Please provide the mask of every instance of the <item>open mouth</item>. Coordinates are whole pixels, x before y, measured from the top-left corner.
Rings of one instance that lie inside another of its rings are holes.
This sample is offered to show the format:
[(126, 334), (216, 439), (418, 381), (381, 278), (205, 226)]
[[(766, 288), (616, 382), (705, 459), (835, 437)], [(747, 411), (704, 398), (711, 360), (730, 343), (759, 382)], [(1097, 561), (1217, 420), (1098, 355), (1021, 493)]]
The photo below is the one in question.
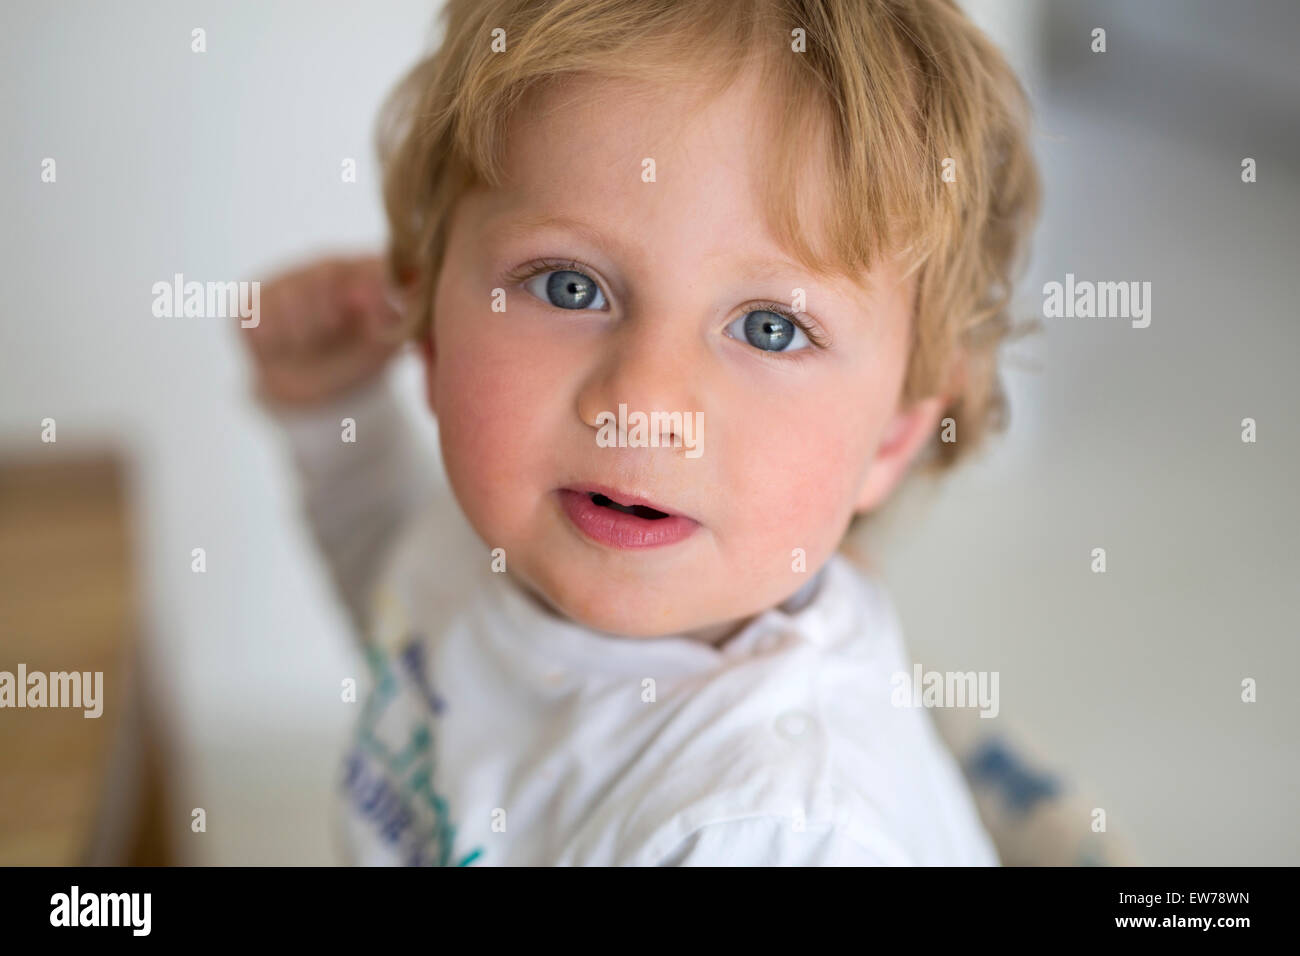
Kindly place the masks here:
[[(674, 544), (690, 537), (701, 527), (694, 519), (671, 511), (664, 511), (652, 505), (647, 498), (630, 492), (624, 493), (613, 487), (588, 485), (556, 489), (560, 509), (581, 533), (601, 544), (621, 550), (656, 548)], [(618, 494), (625, 502), (612, 497), (607, 492)]]
[(624, 505), (602, 494), (593, 492), (588, 494), (594, 504), (648, 520), (656, 520), (668, 517), (667, 513), (642, 505)]

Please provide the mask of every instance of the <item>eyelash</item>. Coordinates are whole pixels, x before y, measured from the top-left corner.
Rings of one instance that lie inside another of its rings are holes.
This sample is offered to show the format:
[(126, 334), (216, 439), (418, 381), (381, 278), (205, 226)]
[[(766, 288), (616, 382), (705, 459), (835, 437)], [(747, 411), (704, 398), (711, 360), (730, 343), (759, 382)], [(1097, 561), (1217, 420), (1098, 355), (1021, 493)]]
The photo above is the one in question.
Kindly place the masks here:
[(509, 272), (505, 277), (506, 281), (513, 283), (519, 283), (546, 272), (557, 271), (576, 271), (594, 277), (595, 270), (583, 263), (575, 260), (542, 259), (527, 264)]
[[(505, 277), (506, 281), (514, 284), (523, 283), (536, 276), (553, 271), (572, 271), (581, 273), (593, 278), (596, 270), (578, 260), (541, 259), (512, 270)], [(791, 310), (777, 303), (769, 301), (761, 301), (747, 311), (769, 311), (782, 316), (803, 331), (815, 348), (826, 349), (831, 341), (820, 326), (808, 317), (802, 320)], [(755, 349), (772, 357), (780, 357), (784, 359), (803, 358), (807, 350), (803, 349), (792, 352), (773, 352)]]

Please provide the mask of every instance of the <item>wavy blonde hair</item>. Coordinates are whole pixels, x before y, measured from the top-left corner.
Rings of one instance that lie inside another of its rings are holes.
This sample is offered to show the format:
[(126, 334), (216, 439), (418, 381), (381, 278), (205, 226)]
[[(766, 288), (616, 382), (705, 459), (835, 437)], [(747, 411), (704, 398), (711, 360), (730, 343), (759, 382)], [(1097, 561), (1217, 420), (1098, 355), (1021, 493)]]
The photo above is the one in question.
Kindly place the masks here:
[[(773, 109), (773, 149), (764, 155), (764, 205), (774, 237), (815, 274), (862, 277), (882, 255), (898, 255), (917, 281), (909, 361), (901, 398), (904, 405), (941, 393), (960, 440), (945, 443), (937, 433), (923, 459), (926, 468), (944, 470), (980, 446), (987, 432), (1006, 427), (1006, 400), (998, 377), (997, 350), (1021, 326), (1010, 317), (1011, 292), (1039, 206), (1039, 179), (1028, 140), (1029, 110), (1022, 86), (999, 52), (951, 0), (449, 0), (443, 10), (445, 33), (439, 46), (406, 75), (384, 105), (378, 129), (384, 198), (390, 228), (389, 265), (394, 281), (415, 286), (411, 334), (427, 332), (450, 212), (461, 193), (475, 184), (500, 186), (507, 126), (525, 93), (577, 74), (652, 83), (694, 82), (703, 90), (721, 90), (748, 62), (759, 61)], [(801, 220), (798, 181), (811, 136), (828, 136), (825, 243), (813, 243)], [(506, 52), (492, 52), (494, 30), (504, 30)], [(952, 160), (955, 182), (944, 181), (945, 160)], [(801, 29), (804, 50), (794, 50)]]

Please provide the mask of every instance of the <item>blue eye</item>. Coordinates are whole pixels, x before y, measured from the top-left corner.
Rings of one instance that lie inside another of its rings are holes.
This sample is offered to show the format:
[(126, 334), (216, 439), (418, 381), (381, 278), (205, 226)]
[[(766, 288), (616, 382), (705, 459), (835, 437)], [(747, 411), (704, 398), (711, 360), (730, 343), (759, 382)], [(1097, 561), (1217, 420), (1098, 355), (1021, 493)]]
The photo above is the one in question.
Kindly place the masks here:
[[(740, 316), (727, 327), (727, 334), (734, 338), (742, 339), (762, 351), (798, 351), (811, 344), (804, 330), (788, 317), (770, 310), (757, 309)], [(742, 327), (736, 332), (737, 326)]]
[[(593, 279), (585, 274), (574, 270), (563, 269), (538, 273), (525, 283), (525, 288), (540, 299), (558, 308), (569, 310), (604, 309), (604, 297), (599, 287)], [(532, 287), (540, 282), (543, 288), (539, 290)]]

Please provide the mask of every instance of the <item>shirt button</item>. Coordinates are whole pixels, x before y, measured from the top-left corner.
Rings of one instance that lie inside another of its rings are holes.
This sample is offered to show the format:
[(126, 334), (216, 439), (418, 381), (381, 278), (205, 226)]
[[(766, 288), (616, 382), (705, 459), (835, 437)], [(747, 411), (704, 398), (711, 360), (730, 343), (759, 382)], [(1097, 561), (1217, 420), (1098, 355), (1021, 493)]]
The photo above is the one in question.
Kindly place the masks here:
[(799, 740), (807, 737), (816, 726), (816, 720), (805, 711), (793, 710), (782, 714), (775, 720), (775, 726), (777, 733), (789, 740)]

